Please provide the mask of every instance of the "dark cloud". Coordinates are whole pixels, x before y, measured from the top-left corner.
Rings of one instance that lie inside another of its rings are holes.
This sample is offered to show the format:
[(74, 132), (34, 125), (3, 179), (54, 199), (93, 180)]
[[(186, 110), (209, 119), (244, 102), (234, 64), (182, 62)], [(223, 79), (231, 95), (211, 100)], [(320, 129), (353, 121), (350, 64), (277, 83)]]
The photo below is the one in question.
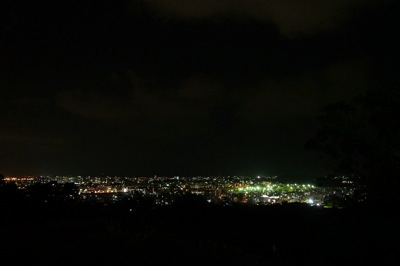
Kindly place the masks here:
[[(204, 127), (212, 125), (213, 119), (220, 119), (222, 124), (228, 123), (224, 117), (228, 116), (234, 119), (238, 119), (243, 123), (248, 123), (283, 119), (301, 117), (312, 117), (320, 107), (337, 101), (350, 99), (356, 95), (363, 93), (367, 87), (367, 77), (368, 67), (362, 62), (350, 61), (335, 64), (322, 69), (309, 71), (307, 74), (287, 76), (283, 79), (270, 77), (256, 82), (233, 84), (201, 75), (195, 75), (185, 80), (178, 82), (176, 87), (156, 88), (152, 85), (147, 87), (137, 78), (130, 81), (141, 86), (132, 85), (132, 89), (127, 90), (123, 96), (110, 92), (71, 90), (59, 92), (56, 98), (58, 106), (83, 117), (118, 123), (129, 121), (131, 123), (147, 121), (152, 125), (158, 125), (160, 128), (167, 123), (179, 131), (186, 125), (196, 123)], [(186, 133), (190, 132), (187, 128)]]
[(368, 86), (368, 67), (362, 62), (342, 62), (319, 70), (311, 71), (306, 74), (298, 76), (288, 76), (284, 79), (276, 79), (270, 78), (263, 81), (255, 88), (244, 92), (241, 98), (244, 99), (242, 108), (247, 118), (254, 121), (267, 120), (278, 120), (291, 118), (312, 117), (317, 113), (319, 108), (338, 101), (345, 101), (350, 99), (365, 92)]
[(94, 118), (108, 120), (112, 120), (127, 117), (134, 115), (134, 109), (133, 102), (127, 99), (111, 94), (106, 94), (102, 92), (94, 91), (70, 90), (59, 92), (56, 98), (56, 101), (59, 106), (75, 114), (88, 118)]
[(307, 0), (303, 1), (293, 0), (250, 0), (246, 1), (236, 0), (225, 0), (221, 1), (205, 0), (147, 0), (163, 14), (176, 16), (186, 19), (194, 19), (234, 17), (242, 17), (271, 22), (277, 26), (283, 35), (290, 36), (301, 34), (312, 34), (321, 31), (329, 30), (338, 27), (355, 12), (359, 9), (366, 8), (371, 8), (378, 4), (391, 1), (371, 0), (341, 0), (331, 1)]
[(315, 131), (315, 118), (319, 108), (330, 103), (349, 99), (379, 84), (386, 84), (398, 79), (398, 41), (396, 29), (399, 23), (398, 6), (394, 1), (357, 0), (319, 1), (272, 0), (268, 1), (167, 1), (99, 1), (94, 4), (84, 0), (77, 4), (50, 1), (10, 3), (0, 10), (6, 22), (0, 29), (2, 40), (0, 75), (1, 98), (0, 113), (0, 173), (55, 173), (96, 174), (102, 172), (113, 174), (213, 174), (220, 172), (232, 174), (276, 174), (291, 173), (315, 174), (326, 171), (313, 156), (303, 150), (304, 143)]

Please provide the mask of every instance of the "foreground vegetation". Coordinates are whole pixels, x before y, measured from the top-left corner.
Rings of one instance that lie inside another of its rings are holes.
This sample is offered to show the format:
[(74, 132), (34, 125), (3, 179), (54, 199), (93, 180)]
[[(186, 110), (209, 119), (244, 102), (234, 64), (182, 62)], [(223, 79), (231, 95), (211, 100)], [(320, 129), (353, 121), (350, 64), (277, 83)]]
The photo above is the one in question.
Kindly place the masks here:
[(31, 201), (2, 201), (1, 207), (2, 255), (2, 265), (24, 265), (34, 263), (38, 265), (94, 265), (98, 264), (129, 265), (358, 265), (374, 261), (380, 265), (393, 265), (399, 261), (400, 248), (398, 242), (400, 235), (398, 224), (400, 219), (397, 206), (371, 204), (367, 202), (342, 209), (327, 209), (310, 206), (306, 204), (289, 204), (265, 206), (245, 206), (241, 205), (225, 206), (212, 205), (195, 196), (188, 196), (177, 200), (175, 205), (167, 207), (155, 207), (145, 202), (128, 205), (122, 202), (114, 205), (106, 205), (98, 203), (80, 203), (71, 201), (42, 203)]

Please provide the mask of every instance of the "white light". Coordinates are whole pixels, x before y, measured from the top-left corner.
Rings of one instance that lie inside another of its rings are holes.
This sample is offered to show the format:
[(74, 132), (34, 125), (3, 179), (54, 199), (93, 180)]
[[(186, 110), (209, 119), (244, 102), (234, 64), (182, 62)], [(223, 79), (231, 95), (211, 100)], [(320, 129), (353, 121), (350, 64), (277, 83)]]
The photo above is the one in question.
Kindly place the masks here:
[(314, 202), (314, 200), (312, 199), (308, 199), (308, 201), (306, 201), (310, 204), (313, 204)]

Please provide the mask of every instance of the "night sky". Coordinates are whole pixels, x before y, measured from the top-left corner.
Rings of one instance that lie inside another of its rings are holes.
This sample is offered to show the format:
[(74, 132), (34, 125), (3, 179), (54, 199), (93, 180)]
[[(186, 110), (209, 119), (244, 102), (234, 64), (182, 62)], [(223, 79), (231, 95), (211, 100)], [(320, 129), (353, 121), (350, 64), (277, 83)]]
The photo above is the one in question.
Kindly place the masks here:
[(221, 0), (61, 1), (6, 1), (0, 4), (1, 23), (0, 62), (0, 173), (7, 175), (153, 175), (274, 175), (317, 176), (327, 174), (326, 161), (320, 158), (319, 153), (305, 150), (304, 145), (316, 132), (318, 109), (332, 103), (349, 100), (375, 87), (397, 82), (400, 68), (399, 2), (387, 0), (338, 0), (332, 1), (310, 0)]

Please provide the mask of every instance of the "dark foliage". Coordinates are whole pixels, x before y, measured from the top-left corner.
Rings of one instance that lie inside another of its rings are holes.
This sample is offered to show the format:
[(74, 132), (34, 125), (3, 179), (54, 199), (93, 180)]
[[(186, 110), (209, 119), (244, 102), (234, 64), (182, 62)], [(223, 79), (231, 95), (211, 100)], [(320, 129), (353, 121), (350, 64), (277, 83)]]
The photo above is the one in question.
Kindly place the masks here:
[(334, 160), (334, 170), (336, 174), (353, 174), (363, 177), (371, 195), (378, 199), (396, 200), (395, 193), (400, 181), (399, 175), (400, 171), (400, 93), (399, 86), (393, 86), (370, 91), (365, 95), (357, 98), (349, 103), (339, 103), (328, 106), (322, 109), (322, 114), (319, 118), (320, 128), (316, 136), (306, 144), (306, 148), (319, 150)]
[(105, 265), (109, 264), (116, 265), (354, 265), (367, 264), (371, 261), (379, 265), (395, 265), (400, 259), (399, 231), (400, 214), (398, 205), (375, 205), (370, 202), (351, 206), (341, 209), (328, 209), (312, 207), (307, 204), (287, 204), (266, 206), (237, 205), (227, 206), (209, 204), (202, 196), (188, 195), (178, 197), (173, 205), (160, 207), (140, 196), (111, 203), (73, 200), (70, 194), (76, 192), (74, 185), (63, 185), (52, 182), (47, 184), (36, 184), (30, 187), (29, 193), (1, 194), (5, 191), (14, 191), (16, 187), (6, 190), (3, 183), (0, 194), (4, 200), (8, 194), (14, 197), (0, 203), (1, 256), (1, 265)]
[(397, 240), (399, 236), (398, 224), (399, 218), (394, 209), (361, 205), (346, 209), (322, 209), (300, 204), (289, 204), (265, 207), (234, 206), (226, 207), (210, 205), (190, 208), (178, 206), (162, 207), (149, 209), (137, 208), (131, 211), (99, 204), (75, 203), (71, 206), (65, 203), (59, 203), (56, 208), (36, 204), (21, 205), (19, 210), (15, 209), (1, 220), (2, 236), (2, 265), (25, 265), (29, 264), (50, 265), (93, 265), (97, 264), (130, 265), (359, 265), (373, 261), (380, 265), (393, 265), (399, 258), (400, 250)]

